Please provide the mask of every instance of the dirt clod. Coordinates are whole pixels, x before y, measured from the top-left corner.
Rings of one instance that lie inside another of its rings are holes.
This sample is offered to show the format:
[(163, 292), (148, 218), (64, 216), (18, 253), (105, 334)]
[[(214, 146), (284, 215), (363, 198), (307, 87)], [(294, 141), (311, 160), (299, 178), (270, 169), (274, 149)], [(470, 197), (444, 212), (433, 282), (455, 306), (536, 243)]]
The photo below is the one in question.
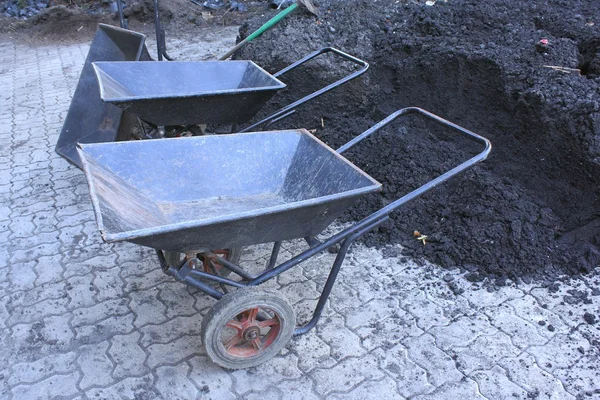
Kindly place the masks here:
[(586, 312), (583, 317), (586, 322), (591, 325), (593, 325), (597, 322), (597, 318), (594, 314), (587, 312)]

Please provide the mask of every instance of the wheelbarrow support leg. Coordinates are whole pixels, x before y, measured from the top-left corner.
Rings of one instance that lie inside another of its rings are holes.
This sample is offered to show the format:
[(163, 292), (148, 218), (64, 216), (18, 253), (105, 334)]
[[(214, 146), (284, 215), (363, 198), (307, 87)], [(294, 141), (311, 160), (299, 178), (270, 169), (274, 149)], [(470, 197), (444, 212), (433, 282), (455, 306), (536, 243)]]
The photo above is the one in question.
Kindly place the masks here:
[(340, 249), (337, 255), (324, 287), (312, 317), (308, 323), (295, 329), (293, 335), (296, 336), (301, 335), (306, 333), (316, 326), (322, 314), (324, 307), (333, 287), (350, 245), (359, 237), (380, 225), (389, 219), (389, 217), (384, 218), (376, 221), (348, 237), (343, 241)]

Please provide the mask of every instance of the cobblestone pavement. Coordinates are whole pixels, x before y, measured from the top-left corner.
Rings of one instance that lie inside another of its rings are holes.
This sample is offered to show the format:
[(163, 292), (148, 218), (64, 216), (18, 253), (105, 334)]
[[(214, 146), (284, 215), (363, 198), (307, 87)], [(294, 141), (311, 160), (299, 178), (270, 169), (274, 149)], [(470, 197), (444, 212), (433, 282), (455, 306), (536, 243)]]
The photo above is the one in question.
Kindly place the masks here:
[[(0, 336), (0, 397), (8, 399), (115, 399), (119, 398), (302, 399), (527, 399), (600, 398), (599, 324), (586, 323), (583, 312), (599, 313), (600, 296), (589, 296), (585, 302), (563, 300), (599, 286), (597, 278), (569, 283), (553, 294), (535, 284), (489, 291), (465, 280), (458, 271), (446, 271), (432, 265), (418, 266), (408, 260), (383, 256), (380, 250), (356, 246), (348, 256), (320, 325), (307, 335), (293, 339), (284, 351), (263, 366), (232, 372), (221, 369), (208, 360), (200, 341), (200, 320), (215, 301), (163, 275), (151, 250), (129, 244), (103, 245), (98, 234), (84, 176), (53, 150), (87, 51), (87, 44), (27, 45), (5, 37), (0, 40), (0, 222)], [(314, 306), (334, 255), (327, 253), (285, 273), (266, 286), (278, 289), (294, 305), (299, 321), (304, 321)], [(267, 260), (268, 247), (258, 246), (246, 249), (242, 262), (251, 268)], [(284, 244), (283, 257), (288, 257), (304, 245), (295, 242)], [(447, 288), (450, 280), (466, 291), (457, 296)]]

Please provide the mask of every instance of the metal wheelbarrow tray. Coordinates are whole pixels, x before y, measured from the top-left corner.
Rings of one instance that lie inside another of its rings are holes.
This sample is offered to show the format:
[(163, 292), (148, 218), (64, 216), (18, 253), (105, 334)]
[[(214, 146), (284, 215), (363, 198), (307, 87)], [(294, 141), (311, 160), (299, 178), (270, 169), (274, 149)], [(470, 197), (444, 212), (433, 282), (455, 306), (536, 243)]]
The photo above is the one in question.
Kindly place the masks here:
[(137, 141), (81, 145), (81, 155), (102, 236), (108, 242), (124, 240), (158, 249), (184, 252), (194, 249), (209, 250), (314, 236), (321, 232), (362, 194), (378, 190), (382, 186), (305, 130), (294, 130), (191, 137), (148, 141)]
[(146, 121), (160, 126), (173, 125), (190, 125), (202, 120), (202, 123), (243, 123), (252, 118), (275, 93), (287, 86), (251, 61), (156, 62), (97, 62), (93, 64), (100, 88), (100, 96), (105, 102), (114, 104)]
[[(203, 317), (201, 331), (202, 342), (210, 358), (224, 368), (239, 369), (259, 365), (276, 355), (294, 335), (305, 334), (317, 324), (350, 246), (357, 238), (387, 221), (395, 210), (486, 158), (491, 150), (491, 143), (481, 136), (419, 108), (400, 109), (335, 151), (302, 130), (115, 143), (81, 145), (80, 150), (99, 227), (106, 241), (126, 240), (155, 248), (163, 272), (219, 300)], [(360, 196), (380, 189), (380, 185), (340, 155), (395, 120), (409, 114), (418, 114), (485, 146), (479, 153), (416, 189), (389, 203), (365, 218), (321, 241), (314, 237)], [(310, 320), (297, 325), (294, 309), (279, 293), (264, 290), (258, 286), (318, 254), (336, 247), (336, 256)], [(265, 242), (274, 241), (270, 258), (261, 272), (254, 274), (209, 250)], [(277, 265), (281, 240), (303, 237), (310, 248)], [(168, 261), (163, 250), (187, 251), (184, 260)], [(217, 266), (236, 276), (230, 278), (220, 273)]]

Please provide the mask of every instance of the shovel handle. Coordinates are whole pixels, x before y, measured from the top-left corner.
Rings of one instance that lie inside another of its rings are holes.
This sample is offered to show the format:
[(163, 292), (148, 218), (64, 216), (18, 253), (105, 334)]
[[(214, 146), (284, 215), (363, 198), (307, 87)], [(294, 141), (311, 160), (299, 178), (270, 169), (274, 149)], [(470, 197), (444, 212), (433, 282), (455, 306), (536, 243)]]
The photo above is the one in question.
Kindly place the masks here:
[(299, 6), (295, 3), (284, 10), (280, 12), (247, 37), (231, 49), (225, 54), (218, 59), (224, 61), (248, 43), (262, 35), (263, 33), (270, 29), (288, 15), (292, 12)]
[(280, 12), (268, 21), (257, 30), (247, 37), (246, 40), (249, 42), (257, 38), (261, 35), (266, 31), (270, 29), (288, 15), (292, 12), (299, 6), (295, 3)]

